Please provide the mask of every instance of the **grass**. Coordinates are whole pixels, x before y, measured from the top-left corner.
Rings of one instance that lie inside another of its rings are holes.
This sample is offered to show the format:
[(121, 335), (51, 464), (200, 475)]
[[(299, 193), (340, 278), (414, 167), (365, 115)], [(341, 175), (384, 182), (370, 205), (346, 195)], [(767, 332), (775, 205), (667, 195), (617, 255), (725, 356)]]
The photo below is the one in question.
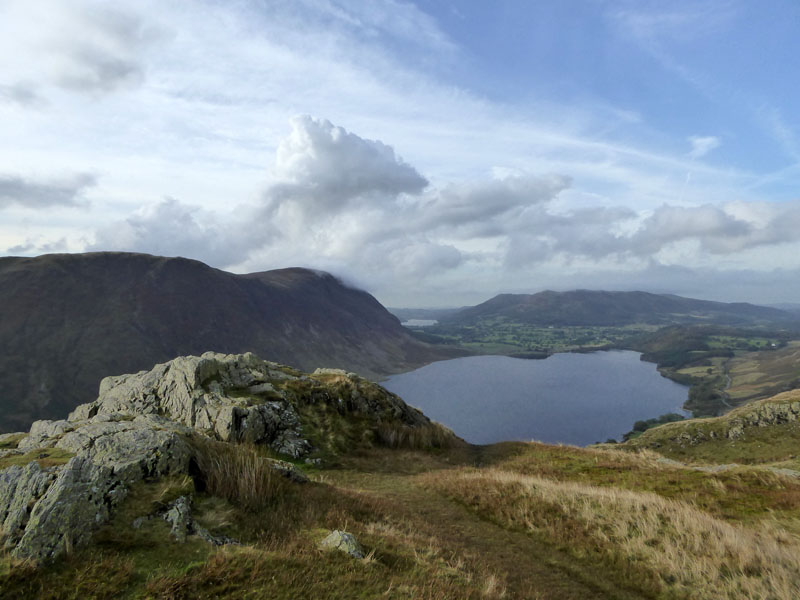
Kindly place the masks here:
[[(630, 443), (591, 448), (513, 442), (470, 447), (439, 424), (411, 428), (399, 418), (374, 419), (364, 407), (388, 401), (375, 384), (333, 373), (308, 380), (275, 383), (295, 395), (304, 427), (328, 461), (310, 470), (311, 482), (298, 485), (273, 471), (268, 450), (247, 444), (228, 444), (193, 435), (196, 457), (190, 474), (137, 483), (115, 512), (114, 518), (95, 533), (92, 545), (73, 549), (54, 563), (39, 565), (0, 555), (0, 598), (430, 598), (529, 598), (559, 600), (659, 598), (794, 598), (800, 593), (800, 479), (768, 470), (769, 465), (791, 466), (800, 443), (800, 424), (794, 421), (767, 427), (744, 427), (740, 438), (729, 440), (723, 432), (750, 410), (769, 411), (785, 402), (800, 402), (800, 392), (738, 410), (723, 418), (669, 424), (649, 430)], [(241, 544), (217, 548), (191, 535), (184, 544), (170, 538), (170, 526), (158, 516), (176, 497), (191, 495), (193, 517), (213, 534), (235, 538)], [(354, 533), (368, 555), (363, 561), (319, 549), (318, 544), (333, 528)], [(68, 461), (52, 449), (8, 457), (14, 460)], [(717, 471), (700, 470), (714, 459), (749, 464)], [(694, 465), (667, 462), (654, 449)], [(706, 432), (698, 444), (685, 442), (699, 431)]]
[(639, 589), (642, 593), (675, 598), (721, 599), (772, 598), (790, 600), (800, 594), (800, 543), (788, 533), (778, 530), (748, 528), (727, 523), (683, 502), (667, 499), (655, 494), (599, 487), (571, 482), (560, 482), (494, 469), (480, 472), (453, 472), (429, 478), (432, 487), (465, 503), (471, 508), (507, 527), (520, 528), (554, 541), (580, 558), (590, 556), (607, 564), (622, 586)]
[(528, 352), (561, 352), (579, 349), (599, 349), (621, 344), (633, 335), (656, 330), (656, 326), (643, 324), (620, 326), (544, 326), (516, 321), (508, 317), (481, 317), (473, 325), (456, 325), (440, 324), (424, 328), (423, 333), (427, 341), (432, 340), (490, 354), (512, 354)]
[(285, 487), (289, 485), (283, 477), (277, 473), (270, 463), (256, 447), (251, 445), (237, 445), (209, 440), (199, 442), (199, 438), (194, 442), (198, 450), (196, 454), (197, 472), (195, 483), (197, 488), (215, 497), (224, 499), (249, 511), (259, 511), (267, 508), (274, 499), (282, 494)]
[(26, 433), (14, 433), (12, 434), (5, 434), (5, 436), (0, 436), (0, 450), (5, 449), (13, 449), (17, 448), (20, 441), (29, 435)]
[(430, 425), (413, 427), (398, 423), (385, 423), (378, 425), (376, 433), (378, 443), (383, 446), (394, 449), (425, 450), (450, 448), (465, 443), (448, 428), (434, 421)]
[[(5, 598), (195, 598), (202, 597), (271, 598), (500, 598), (504, 595), (502, 578), (477, 564), (465, 562), (432, 537), (406, 521), (402, 507), (392, 500), (325, 483), (295, 484), (261, 471), (262, 457), (251, 447), (236, 445), (225, 451), (213, 441), (207, 453), (212, 462), (199, 465), (206, 488), (198, 492), (192, 477), (177, 476), (139, 484), (132, 491), (112, 521), (95, 534), (93, 545), (79, 549), (54, 563), (37, 568), (6, 557), (0, 561), (0, 595)], [(215, 548), (191, 536), (183, 544), (169, 538), (169, 525), (160, 518), (147, 519), (138, 530), (130, 527), (135, 518), (157, 513), (180, 495), (193, 494), (195, 519), (214, 533), (232, 536), (242, 541), (240, 546)], [(332, 528), (353, 532), (369, 554), (365, 560), (354, 560), (340, 553), (320, 551), (318, 544)], [(253, 503), (246, 486), (267, 484), (268, 499)], [(103, 576), (103, 569), (113, 570), (113, 576)]]
[(23, 466), (35, 461), (43, 468), (66, 464), (76, 454), (57, 448), (44, 448), (42, 449), (35, 449), (23, 454), (13, 454), (0, 459), (0, 470), (14, 465)]
[(381, 445), (416, 449), (445, 448), (462, 442), (448, 429), (436, 423), (410, 426), (399, 416), (393, 416), (397, 408), (393, 402), (396, 397), (376, 384), (361, 378), (352, 378), (336, 373), (325, 373), (303, 380), (289, 380), (276, 383), (295, 399), (295, 406), (303, 424), (304, 433), (317, 449), (315, 457), (320, 458), (327, 464), (336, 464), (341, 456)]
[[(800, 444), (800, 422), (791, 420), (767, 423), (768, 417), (759, 415), (770, 412), (773, 408), (800, 402), (800, 391), (790, 391), (765, 400), (757, 401), (736, 409), (721, 417), (689, 420), (684, 422), (672, 423), (651, 429), (620, 447), (635, 450), (645, 448), (652, 449), (668, 457), (685, 461), (710, 462), (737, 462), (749, 464), (758, 464), (780, 462), (795, 462), (800, 466), (798, 459)], [(762, 420), (762, 426), (754, 425), (753, 420)]]
[[(9, 598), (47, 597), (166, 598), (228, 597), (243, 598), (559, 598), (638, 598), (785, 597), (797, 578), (798, 539), (781, 525), (800, 518), (800, 481), (749, 467), (713, 474), (661, 463), (657, 454), (527, 443), (506, 443), (483, 447), (461, 445), (428, 451), (372, 447), (341, 458), (340, 467), (316, 472), (311, 483), (299, 485), (262, 471), (263, 455), (255, 447), (210, 442), (195, 477), (176, 476), (136, 485), (111, 522), (95, 534), (94, 543), (42, 568), (0, 559), (0, 597)], [(158, 517), (147, 520), (138, 530), (130, 527), (134, 519), (159, 512), (177, 497), (192, 494), (195, 518), (213, 533), (237, 538), (242, 546), (215, 548), (192, 536), (183, 545), (169, 538), (169, 525)], [(318, 544), (333, 528), (353, 532), (369, 556), (362, 561), (319, 550)], [(265, 486), (257, 499), (250, 498), (248, 487)], [(113, 576), (102, 577), (102, 569), (114, 570)], [(699, 571), (709, 576), (708, 582), (697, 579)]]
[(485, 459), (489, 466), (504, 471), (566, 483), (570, 482), (637, 492), (655, 493), (663, 498), (687, 503), (717, 518), (744, 523), (753, 523), (765, 520), (778, 520), (788, 527), (796, 528), (800, 513), (800, 480), (784, 477), (763, 469), (744, 467), (718, 472), (707, 472), (659, 462), (660, 456), (652, 452), (628, 453), (613, 449), (582, 448), (531, 443), (507, 443), (496, 448)]

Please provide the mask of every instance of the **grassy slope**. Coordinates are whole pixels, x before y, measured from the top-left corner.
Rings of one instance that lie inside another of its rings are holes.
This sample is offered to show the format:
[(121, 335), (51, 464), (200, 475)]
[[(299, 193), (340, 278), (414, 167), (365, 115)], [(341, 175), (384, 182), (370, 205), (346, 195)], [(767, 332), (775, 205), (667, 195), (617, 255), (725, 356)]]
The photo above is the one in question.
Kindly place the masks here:
[[(769, 586), (775, 598), (792, 598), (800, 575), (797, 524), (800, 513), (800, 481), (757, 465), (710, 472), (663, 461), (655, 452), (630, 453), (621, 448), (586, 449), (530, 443), (507, 443), (483, 447), (463, 446), (426, 452), (375, 448), (341, 458), (338, 468), (312, 471), (313, 483), (302, 485), (276, 480), (260, 506), (246, 505), (233, 494), (226, 498), (195, 492), (195, 506), (201, 522), (212, 531), (237, 537), (244, 545), (217, 549), (193, 539), (183, 545), (169, 539), (167, 524), (155, 518), (137, 531), (130, 528), (132, 520), (193, 489), (191, 479), (176, 479), (142, 485), (113, 522), (96, 536), (97, 543), (41, 570), (6, 559), (0, 570), (0, 595), (5, 598), (144, 598), (230, 597), (235, 598), (657, 598), (708, 597), (755, 598)], [(317, 542), (331, 529), (347, 529), (357, 536), (370, 555), (363, 561), (317, 550)]]
[(800, 409), (800, 390), (792, 390), (764, 400), (760, 400), (735, 409), (723, 416), (668, 424), (649, 430), (640, 436), (624, 444), (622, 448), (634, 450), (652, 449), (667, 457), (678, 460), (717, 463), (771, 464), (775, 466), (800, 469), (800, 423), (777, 416), (764, 416), (793, 404)]

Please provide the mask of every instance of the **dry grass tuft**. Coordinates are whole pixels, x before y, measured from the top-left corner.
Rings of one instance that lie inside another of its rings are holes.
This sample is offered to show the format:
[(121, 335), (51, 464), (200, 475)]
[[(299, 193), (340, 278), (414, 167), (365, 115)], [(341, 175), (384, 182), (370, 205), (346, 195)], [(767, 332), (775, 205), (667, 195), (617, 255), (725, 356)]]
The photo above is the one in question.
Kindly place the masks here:
[(274, 470), (269, 461), (265, 458), (252, 446), (216, 442), (209, 440), (199, 445), (196, 459), (199, 473), (196, 482), (199, 488), (214, 496), (224, 499), (249, 511), (259, 511), (264, 509), (278, 497), (282, 495), (290, 484)]

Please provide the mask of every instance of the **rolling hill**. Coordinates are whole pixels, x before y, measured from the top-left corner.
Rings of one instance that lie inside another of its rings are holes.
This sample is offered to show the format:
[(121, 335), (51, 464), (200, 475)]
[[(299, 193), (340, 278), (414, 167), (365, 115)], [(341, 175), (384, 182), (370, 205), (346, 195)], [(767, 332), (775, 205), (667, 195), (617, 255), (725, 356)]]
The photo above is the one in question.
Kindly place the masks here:
[(534, 294), (501, 294), (479, 305), (466, 308), (441, 318), (443, 324), (464, 325), (473, 324), (481, 320), (499, 317), (518, 322), (546, 326), (620, 326), (634, 324), (651, 324), (655, 325), (707, 323), (711, 324), (746, 325), (787, 323), (797, 319), (796, 315), (777, 309), (745, 303), (726, 303), (700, 300), (665, 294), (656, 294), (638, 291), (622, 292), (577, 290), (565, 292), (544, 291)]
[(328, 274), (297, 267), (244, 275), (230, 274), (193, 260), (126, 253), (48, 254), (34, 258), (0, 257), (0, 347), (4, 348), (0, 369), (0, 431), (25, 428), (35, 419), (58, 417), (96, 396), (100, 378), (111, 374), (136, 371), (181, 354), (198, 354), (210, 350), (226, 353), (252, 352), (301, 369), (322, 366), (344, 368), (372, 378), (454, 355), (452, 351), (431, 347), (411, 337), (392, 314), (368, 293), (347, 286)]

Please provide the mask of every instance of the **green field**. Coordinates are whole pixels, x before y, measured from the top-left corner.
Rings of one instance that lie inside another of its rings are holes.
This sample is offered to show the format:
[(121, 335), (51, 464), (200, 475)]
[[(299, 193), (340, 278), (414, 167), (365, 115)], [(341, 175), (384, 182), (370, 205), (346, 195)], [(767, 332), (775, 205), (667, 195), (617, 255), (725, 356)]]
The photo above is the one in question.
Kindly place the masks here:
[(658, 326), (640, 324), (616, 327), (608, 326), (539, 326), (511, 320), (505, 317), (480, 318), (476, 325), (439, 325), (411, 330), (428, 341), (437, 341), (491, 354), (508, 354), (530, 352), (545, 352), (550, 353), (577, 350), (604, 349), (619, 346), (632, 337), (644, 333), (656, 331)]

